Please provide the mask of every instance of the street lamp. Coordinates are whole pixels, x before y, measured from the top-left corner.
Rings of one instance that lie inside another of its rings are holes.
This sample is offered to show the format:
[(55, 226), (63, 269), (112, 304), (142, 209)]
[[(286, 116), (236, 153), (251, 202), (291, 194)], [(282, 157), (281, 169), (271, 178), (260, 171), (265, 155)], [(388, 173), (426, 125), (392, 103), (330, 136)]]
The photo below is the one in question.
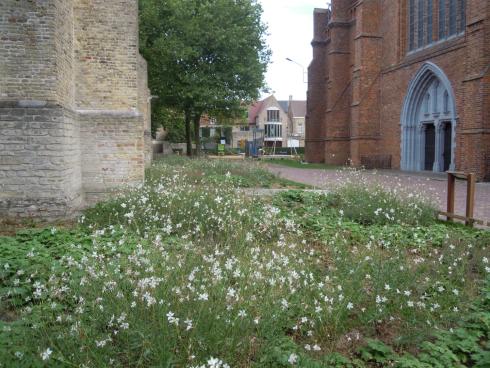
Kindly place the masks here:
[(287, 56), (286, 60), (295, 64), (301, 67), (302, 68), (303, 76), (303, 83), (308, 83), (307, 78), (307, 73), (305, 67), (301, 64), (295, 61), (288, 57)]

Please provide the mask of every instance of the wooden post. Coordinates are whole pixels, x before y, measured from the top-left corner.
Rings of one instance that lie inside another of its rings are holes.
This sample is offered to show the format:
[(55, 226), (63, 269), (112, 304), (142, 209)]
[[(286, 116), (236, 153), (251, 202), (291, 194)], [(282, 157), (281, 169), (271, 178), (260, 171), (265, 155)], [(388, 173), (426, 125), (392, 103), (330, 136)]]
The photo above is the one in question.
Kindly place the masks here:
[(473, 226), (473, 221), (472, 221), (474, 214), (474, 208), (475, 186), (475, 173), (471, 173), (467, 175), (467, 187), (466, 210), (466, 216), (467, 220), (465, 222), (466, 225)]
[[(447, 213), (452, 214), (454, 213), (455, 199), (455, 177), (452, 173), (448, 172), (448, 181), (447, 202)], [(453, 221), (452, 217), (447, 217), (447, 221)]]

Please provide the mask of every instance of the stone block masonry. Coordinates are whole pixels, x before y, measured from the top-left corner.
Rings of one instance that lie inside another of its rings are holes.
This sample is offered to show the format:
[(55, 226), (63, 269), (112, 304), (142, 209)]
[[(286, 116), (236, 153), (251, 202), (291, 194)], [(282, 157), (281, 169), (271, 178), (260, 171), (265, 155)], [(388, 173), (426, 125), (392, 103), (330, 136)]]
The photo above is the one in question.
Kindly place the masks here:
[(141, 179), (144, 175), (145, 163), (145, 155), (144, 151), (145, 143), (143, 116), (135, 114), (125, 114), (85, 112), (79, 115), (81, 140), (84, 143), (81, 148), (82, 160), (81, 166), (83, 181), (83, 190), (87, 203), (91, 204), (103, 198), (108, 191), (121, 185), (135, 185), (141, 183)]
[(83, 198), (81, 189), (82, 183), (80, 165), (81, 161), (79, 131), (79, 124), (72, 114), (59, 107), (46, 107), (39, 108), (0, 107), (0, 217), (38, 217), (49, 218), (70, 217), (75, 209), (80, 208)]
[(70, 217), (80, 209), (105, 197), (114, 189), (124, 185), (134, 185), (144, 181), (144, 166), (151, 161), (150, 138), (150, 92), (147, 85), (147, 62), (138, 54), (138, 5), (136, 0), (1, 0), (0, 5), (0, 218), (38, 217), (48, 219)]

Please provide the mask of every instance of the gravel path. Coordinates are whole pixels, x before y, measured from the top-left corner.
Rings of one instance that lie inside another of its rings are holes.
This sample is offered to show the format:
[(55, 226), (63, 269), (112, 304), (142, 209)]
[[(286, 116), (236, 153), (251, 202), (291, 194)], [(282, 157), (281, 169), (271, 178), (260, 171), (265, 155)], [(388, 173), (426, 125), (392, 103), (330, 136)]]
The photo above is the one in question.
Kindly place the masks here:
[[(418, 173), (410, 173), (392, 170), (354, 172), (348, 169), (344, 170), (306, 169), (288, 167), (276, 165), (268, 165), (268, 169), (272, 172), (277, 174), (281, 177), (291, 180), (315, 186), (320, 189), (331, 189), (345, 181), (354, 180), (362, 182), (377, 183), (390, 188), (398, 187), (418, 193), (422, 193), (429, 198), (436, 202), (441, 211), (446, 211), (447, 191), (447, 179), (446, 174)], [(475, 204), (475, 218), (490, 222), (490, 183), (476, 183)], [(456, 186), (456, 196), (455, 200), (456, 214), (465, 215), (466, 182), (462, 181), (457, 181)]]

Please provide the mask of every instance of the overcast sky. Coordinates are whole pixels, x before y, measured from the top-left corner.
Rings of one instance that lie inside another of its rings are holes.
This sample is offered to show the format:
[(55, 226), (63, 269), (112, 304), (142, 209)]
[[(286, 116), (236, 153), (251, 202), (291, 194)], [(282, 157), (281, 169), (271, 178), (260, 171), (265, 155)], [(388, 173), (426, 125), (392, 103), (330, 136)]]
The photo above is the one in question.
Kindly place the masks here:
[(263, 18), (264, 23), (268, 24), (268, 42), (273, 54), (266, 78), (267, 84), (278, 100), (286, 100), (291, 94), (295, 100), (305, 100), (307, 84), (303, 82), (303, 71), (301, 67), (285, 59), (289, 58), (304, 66), (305, 73), (312, 57), (311, 41), (313, 37), (313, 8), (326, 8), (327, 0), (259, 0), (264, 9)]

